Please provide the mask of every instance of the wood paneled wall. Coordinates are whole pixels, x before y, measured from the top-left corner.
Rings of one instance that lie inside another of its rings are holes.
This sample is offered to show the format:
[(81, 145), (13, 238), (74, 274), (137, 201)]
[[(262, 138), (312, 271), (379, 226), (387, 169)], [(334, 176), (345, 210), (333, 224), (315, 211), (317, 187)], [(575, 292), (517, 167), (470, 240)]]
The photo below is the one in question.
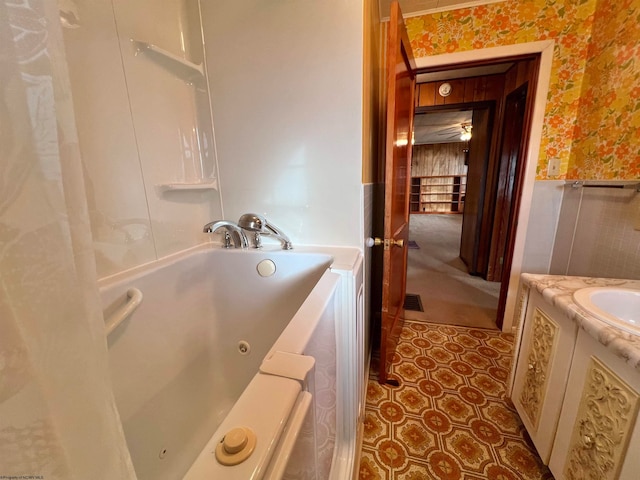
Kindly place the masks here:
[[(417, 86), (418, 91), (416, 97), (416, 107), (422, 107), (448, 105), (460, 103), (466, 103), (493, 100), (501, 100), (503, 96), (505, 81), (505, 74), (499, 74), (497, 75), (492, 75), (453, 80), (422, 83)], [(445, 98), (438, 93), (439, 88), (444, 83), (448, 83), (452, 86), (451, 94)]]
[(505, 82), (504, 93), (505, 97), (512, 92), (527, 82), (530, 82), (537, 77), (537, 70), (536, 72), (538, 62), (534, 59), (529, 59), (527, 60), (522, 60), (515, 63), (505, 74)]
[(421, 145), (414, 145), (412, 153), (412, 159), (411, 176), (432, 176), (455, 175), (465, 175), (467, 168), (465, 165), (465, 153), (463, 149), (467, 145), (463, 142), (452, 143)]

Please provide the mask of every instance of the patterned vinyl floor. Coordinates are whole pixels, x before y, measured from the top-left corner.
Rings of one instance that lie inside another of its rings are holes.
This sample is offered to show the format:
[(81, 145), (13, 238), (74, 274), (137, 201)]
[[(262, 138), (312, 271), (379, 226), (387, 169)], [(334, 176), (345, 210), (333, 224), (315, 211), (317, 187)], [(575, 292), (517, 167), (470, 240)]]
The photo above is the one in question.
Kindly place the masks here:
[(495, 480), (554, 479), (538, 457), (511, 402), (506, 398), (505, 385), (509, 373), (513, 336), (497, 331), (406, 321), (393, 365), (391, 374), (401, 382), (399, 387), (380, 385), (375, 376), (377, 365), (374, 358), (369, 381), (364, 427), (364, 438), (359, 473), (360, 480), (420, 480), (427, 479), (450, 480)]

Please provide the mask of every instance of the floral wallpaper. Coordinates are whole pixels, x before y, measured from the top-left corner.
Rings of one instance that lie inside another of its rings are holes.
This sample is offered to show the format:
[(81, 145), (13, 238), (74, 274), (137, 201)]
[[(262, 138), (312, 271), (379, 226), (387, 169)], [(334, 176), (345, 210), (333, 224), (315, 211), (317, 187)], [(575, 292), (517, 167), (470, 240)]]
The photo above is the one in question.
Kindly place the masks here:
[(560, 158), (562, 177), (569, 169), (572, 144), (575, 133), (581, 94), (596, 4), (596, 0), (508, 0), (504, 2), (405, 19), (413, 49), (416, 57), (550, 39), (556, 41), (541, 149), (536, 175), (540, 179), (547, 178), (546, 167), (549, 159)]
[(595, 15), (592, 40), (588, 50), (586, 67), (567, 178), (626, 179), (640, 179), (640, 0), (620, 0), (615, 2), (599, 0)]

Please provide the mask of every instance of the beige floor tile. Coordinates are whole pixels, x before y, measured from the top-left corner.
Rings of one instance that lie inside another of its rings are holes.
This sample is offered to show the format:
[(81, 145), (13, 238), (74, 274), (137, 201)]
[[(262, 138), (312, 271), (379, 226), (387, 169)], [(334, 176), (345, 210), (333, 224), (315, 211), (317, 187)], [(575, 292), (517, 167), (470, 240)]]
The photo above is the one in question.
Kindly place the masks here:
[(514, 336), (495, 331), (420, 322), (407, 322), (397, 350), (398, 360), (393, 366), (392, 374), (400, 381), (400, 386), (378, 385), (373, 371), (369, 381), (365, 418), (365, 432), (359, 474), (360, 480), (424, 480), (431, 479), (454, 480), (462, 479), (475, 480), (553, 480), (549, 470), (542, 464), (526, 434), (523, 426), (511, 403), (505, 396), (505, 385), (512, 345)]

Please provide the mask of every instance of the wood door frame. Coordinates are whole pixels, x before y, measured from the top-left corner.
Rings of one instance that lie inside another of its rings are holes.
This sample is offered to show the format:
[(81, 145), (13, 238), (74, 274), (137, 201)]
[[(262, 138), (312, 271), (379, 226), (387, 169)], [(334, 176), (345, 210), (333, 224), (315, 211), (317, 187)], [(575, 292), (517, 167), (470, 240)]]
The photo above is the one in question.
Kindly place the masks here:
[[(510, 248), (510, 239), (513, 235), (514, 210), (518, 207), (518, 193), (521, 186), (522, 176), (522, 159), (528, 139), (529, 119), (527, 114), (531, 111), (531, 104), (530, 87), (529, 82), (525, 82), (514, 90), (505, 96), (502, 132), (502, 138), (500, 143), (496, 168), (498, 180), (492, 234), (491, 250), (489, 254), (488, 265), (488, 275), (493, 272), (491, 278), (502, 279), (503, 270), (508, 266), (508, 252)], [(524, 102), (521, 121), (521, 129), (519, 133), (517, 159), (512, 165), (512, 160), (504, 158), (505, 143), (508, 139), (506, 135), (509, 121), (508, 115), (509, 99), (519, 96), (524, 96)], [(513, 168), (513, 184), (509, 193), (509, 170)]]
[(462, 66), (495, 64), (522, 58), (527, 55), (540, 55), (535, 88), (531, 91), (533, 105), (530, 118), (529, 139), (523, 161), (521, 189), (517, 207), (518, 223), (512, 236), (510, 253), (511, 267), (505, 274), (503, 280), (504, 293), (502, 310), (503, 312), (502, 331), (513, 331), (513, 317), (516, 311), (517, 295), (521, 272), (532, 197), (541, 142), (547, 96), (549, 87), (555, 41), (550, 40), (519, 44), (416, 58), (417, 73), (421, 73), (436, 70), (453, 69)]

